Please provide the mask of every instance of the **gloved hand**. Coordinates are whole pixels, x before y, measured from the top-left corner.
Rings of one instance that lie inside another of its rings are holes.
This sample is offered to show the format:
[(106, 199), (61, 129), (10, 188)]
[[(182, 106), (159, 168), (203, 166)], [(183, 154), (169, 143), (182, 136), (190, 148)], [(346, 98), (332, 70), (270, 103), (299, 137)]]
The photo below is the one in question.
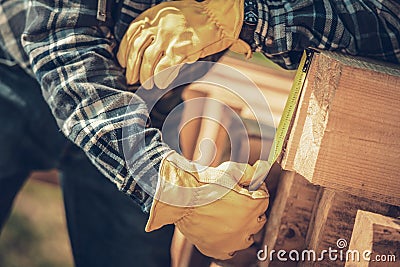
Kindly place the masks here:
[[(253, 166), (232, 162), (226, 162), (215, 168), (202, 166), (189, 161), (175, 152), (165, 157), (161, 164), (157, 189), (150, 212), (150, 216), (145, 229), (148, 232), (159, 228), (167, 224), (175, 224), (186, 237), (190, 241), (205, 255), (219, 259), (227, 259), (232, 257), (234, 252), (247, 248), (254, 242), (253, 235), (261, 230), (266, 221), (265, 212), (268, 206), (268, 192), (263, 181), (270, 165), (264, 161), (258, 161)], [(246, 189), (253, 182), (261, 185), (257, 190), (253, 191)]]
[(146, 88), (151, 88), (153, 84), (153, 79), (147, 84), (143, 83), (154, 75), (164, 70), (169, 69), (153, 78), (155, 83), (160, 89), (166, 88), (178, 75), (181, 63), (192, 63), (203, 57), (216, 53), (229, 48), (237, 52), (251, 54), (250, 46), (239, 38), (243, 20), (244, 5), (243, 0), (228, 1), (224, 0), (207, 0), (199, 3), (193, 0), (184, 1), (164, 2), (145, 11), (132, 22), (121, 42), (117, 56), (120, 65), (126, 69), (126, 76), (128, 84), (133, 84), (139, 81)]

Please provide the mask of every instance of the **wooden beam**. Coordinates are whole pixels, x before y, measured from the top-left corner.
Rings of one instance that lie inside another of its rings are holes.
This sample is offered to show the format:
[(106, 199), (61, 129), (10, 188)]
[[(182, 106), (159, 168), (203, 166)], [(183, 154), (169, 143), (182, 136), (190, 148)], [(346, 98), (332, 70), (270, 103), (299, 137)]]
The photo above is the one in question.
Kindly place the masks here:
[(339, 254), (341, 250), (345, 254), (348, 248), (348, 243), (350, 240), (357, 212), (359, 209), (366, 210), (382, 214), (386, 214), (391, 210), (391, 205), (369, 199), (357, 197), (346, 193), (329, 189), (323, 189), (322, 195), (317, 207), (314, 211), (307, 235), (306, 241), (307, 249), (315, 251), (318, 259), (323, 250), (335, 249), (339, 252), (331, 255), (336, 255), (337, 259), (332, 261), (326, 253), (323, 261), (303, 261), (299, 266), (344, 266), (345, 263)]
[[(368, 267), (377, 266), (394, 267), (400, 265), (400, 220), (361, 210), (358, 210), (353, 231), (349, 247), (349, 250), (356, 251), (354, 256), (349, 256), (349, 259), (346, 263), (345, 267)], [(367, 253), (364, 256), (363, 253)], [(369, 250), (371, 254), (368, 253)]]
[(373, 199), (400, 206), (400, 181), (398, 173), (400, 162), (400, 67), (352, 58), (334, 53), (322, 52), (314, 55), (310, 67), (299, 102), (298, 107), (281, 164), (284, 169), (298, 172), (313, 183), (326, 187), (344, 191), (356, 195)]
[[(311, 184), (303, 177), (293, 172), (284, 171), (281, 176), (277, 190), (268, 219), (266, 226), (266, 231), (262, 248), (265, 252), (273, 250), (277, 251), (282, 249), (288, 251), (294, 249), (300, 251), (305, 248), (306, 235), (311, 218), (313, 207), (316, 200), (319, 187)], [(265, 261), (260, 261), (259, 267), (274, 266), (296, 266), (298, 262), (290, 261), (282, 262), (275, 260), (270, 261), (269, 255), (262, 255), (266, 257)]]
[(196, 144), (201, 126), (202, 116), (205, 102), (208, 96), (205, 92), (198, 91), (192, 90), (184, 90), (183, 95), (183, 99), (186, 103), (182, 116), (179, 134), (179, 141), (181, 150), (183, 155), (188, 159), (193, 159)]

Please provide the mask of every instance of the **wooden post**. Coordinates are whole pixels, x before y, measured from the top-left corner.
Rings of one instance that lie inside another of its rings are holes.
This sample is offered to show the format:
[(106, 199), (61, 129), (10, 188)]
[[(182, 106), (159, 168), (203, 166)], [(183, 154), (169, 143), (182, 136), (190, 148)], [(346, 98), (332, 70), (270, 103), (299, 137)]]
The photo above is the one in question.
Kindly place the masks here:
[(326, 187), (343, 191), (363, 197), (381, 201), (400, 206), (400, 181), (398, 173), (400, 162), (400, 67), (393, 65), (383, 65), (379, 63), (328, 52), (315, 53), (312, 60), (298, 105), (298, 107), (282, 161), (283, 169), (294, 171), (302, 175), (313, 183)]
[[(185, 90), (183, 94), (183, 99), (191, 104), (189, 108), (186, 104), (182, 117), (182, 121), (181, 128), (179, 132), (180, 146), (182, 153), (187, 159), (193, 159), (198, 138), (201, 127), (203, 110), (204, 110), (204, 104), (207, 98), (207, 93), (193, 90)], [(171, 266), (174, 267), (188, 266), (194, 250), (193, 246), (177, 228), (175, 229), (171, 245)]]
[(190, 107), (186, 105), (183, 112), (182, 117), (179, 134), (179, 141), (181, 150), (183, 155), (188, 159), (193, 159), (193, 155), (195, 150), (196, 144), (201, 126), (202, 116), (205, 102), (207, 98), (207, 93), (199, 91), (191, 90), (184, 90), (183, 95), (184, 101), (189, 103)]
[(323, 250), (337, 250), (337, 252), (332, 252), (332, 258), (328, 254), (324, 254), (323, 260), (303, 261), (299, 266), (344, 266), (346, 253), (351, 236), (357, 212), (360, 209), (376, 212), (382, 214), (386, 214), (390, 211), (391, 205), (369, 199), (357, 197), (346, 193), (329, 189), (323, 189), (322, 195), (317, 207), (314, 211), (307, 235), (306, 243), (307, 249), (315, 251), (317, 260), (320, 257)]
[(266, 257), (265, 261), (260, 261), (259, 267), (274, 266), (297, 266), (297, 261), (288, 261), (282, 262), (275, 260), (270, 261), (269, 254), (272, 250), (278, 251), (282, 249), (288, 251), (294, 249), (300, 251), (305, 248), (305, 244), (306, 236), (312, 213), (313, 207), (318, 195), (318, 191), (319, 187), (311, 184), (303, 177), (293, 172), (284, 171), (281, 176), (276, 195), (273, 202), (266, 226), (266, 231), (264, 239), (264, 252), (261, 256)]
[(400, 219), (396, 219), (365, 211), (359, 210), (357, 214), (353, 231), (349, 247), (349, 250), (354, 251), (355, 254), (350, 255), (349, 259), (346, 263), (345, 267), (366, 267), (377, 266), (394, 267), (400, 265)]

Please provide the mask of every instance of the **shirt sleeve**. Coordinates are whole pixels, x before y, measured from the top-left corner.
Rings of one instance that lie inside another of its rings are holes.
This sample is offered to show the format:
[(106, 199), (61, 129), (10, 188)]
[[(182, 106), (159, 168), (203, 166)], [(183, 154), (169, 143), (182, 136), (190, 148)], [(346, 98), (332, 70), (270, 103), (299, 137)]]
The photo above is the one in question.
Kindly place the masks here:
[(22, 48), (20, 37), (23, 30), (26, 16), (26, 12), (25, 11), (28, 5), (27, 1), (21, 0), (2, 0), (0, 3), (0, 63), (11, 66), (18, 65), (26, 71), (29, 75), (33, 76), (33, 74), (30, 70), (29, 61), (26, 54)]
[(95, 17), (96, 7), (92, 7), (85, 3), (97, 1), (33, 1), (28, 12), (25, 32), (22, 36), (22, 42), (36, 76), (41, 85), (44, 97), (50, 107), (59, 127), (65, 135), (83, 150), (104, 175), (117, 185), (117, 187), (135, 200), (145, 212), (149, 211), (157, 182), (159, 165), (163, 156), (171, 150), (162, 140), (160, 131), (147, 125), (149, 114), (146, 104), (139, 96), (128, 90), (123, 71), (117, 63), (114, 54), (116, 42), (109, 28), (105, 26), (97, 26), (95, 21), (83, 18), (86, 16)]
[(249, 2), (256, 2), (257, 9), (256, 13), (257, 19), (253, 32), (253, 49), (261, 52), (279, 65), (287, 69), (296, 69), (300, 60), (303, 50), (308, 47), (313, 47), (325, 50), (338, 51), (352, 55), (369, 57), (399, 64), (400, 60), (400, 2), (393, 0), (370, 0), (366, 1), (360, 0), (337, 1), (325, 0), (317, 1), (311, 0), (295, 1), (245, 0)]

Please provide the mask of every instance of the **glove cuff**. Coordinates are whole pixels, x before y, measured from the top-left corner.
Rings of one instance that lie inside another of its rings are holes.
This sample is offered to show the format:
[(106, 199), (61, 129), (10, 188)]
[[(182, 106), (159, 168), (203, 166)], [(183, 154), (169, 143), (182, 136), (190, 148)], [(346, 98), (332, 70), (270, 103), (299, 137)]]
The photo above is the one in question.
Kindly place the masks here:
[(170, 175), (165, 171), (166, 167), (169, 163), (167, 159), (170, 156), (177, 153), (172, 150), (164, 156), (161, 162), (159, 172), (157, 185), (152, 205), (150, 211), (149, 217), (147, 223), (145, 227), (145, 231), (148, 232), (158, 229), (165, 225), (174, 223), (186, 215), (186, 212), (190, 212), (188, 208), (174, 206), (169, 204), (171, 199), (179, 198), (180, 200), (181, 197), (176, 190), (179, 187), (171, 183), (170, 178), (175, 179), (176, 175)]

